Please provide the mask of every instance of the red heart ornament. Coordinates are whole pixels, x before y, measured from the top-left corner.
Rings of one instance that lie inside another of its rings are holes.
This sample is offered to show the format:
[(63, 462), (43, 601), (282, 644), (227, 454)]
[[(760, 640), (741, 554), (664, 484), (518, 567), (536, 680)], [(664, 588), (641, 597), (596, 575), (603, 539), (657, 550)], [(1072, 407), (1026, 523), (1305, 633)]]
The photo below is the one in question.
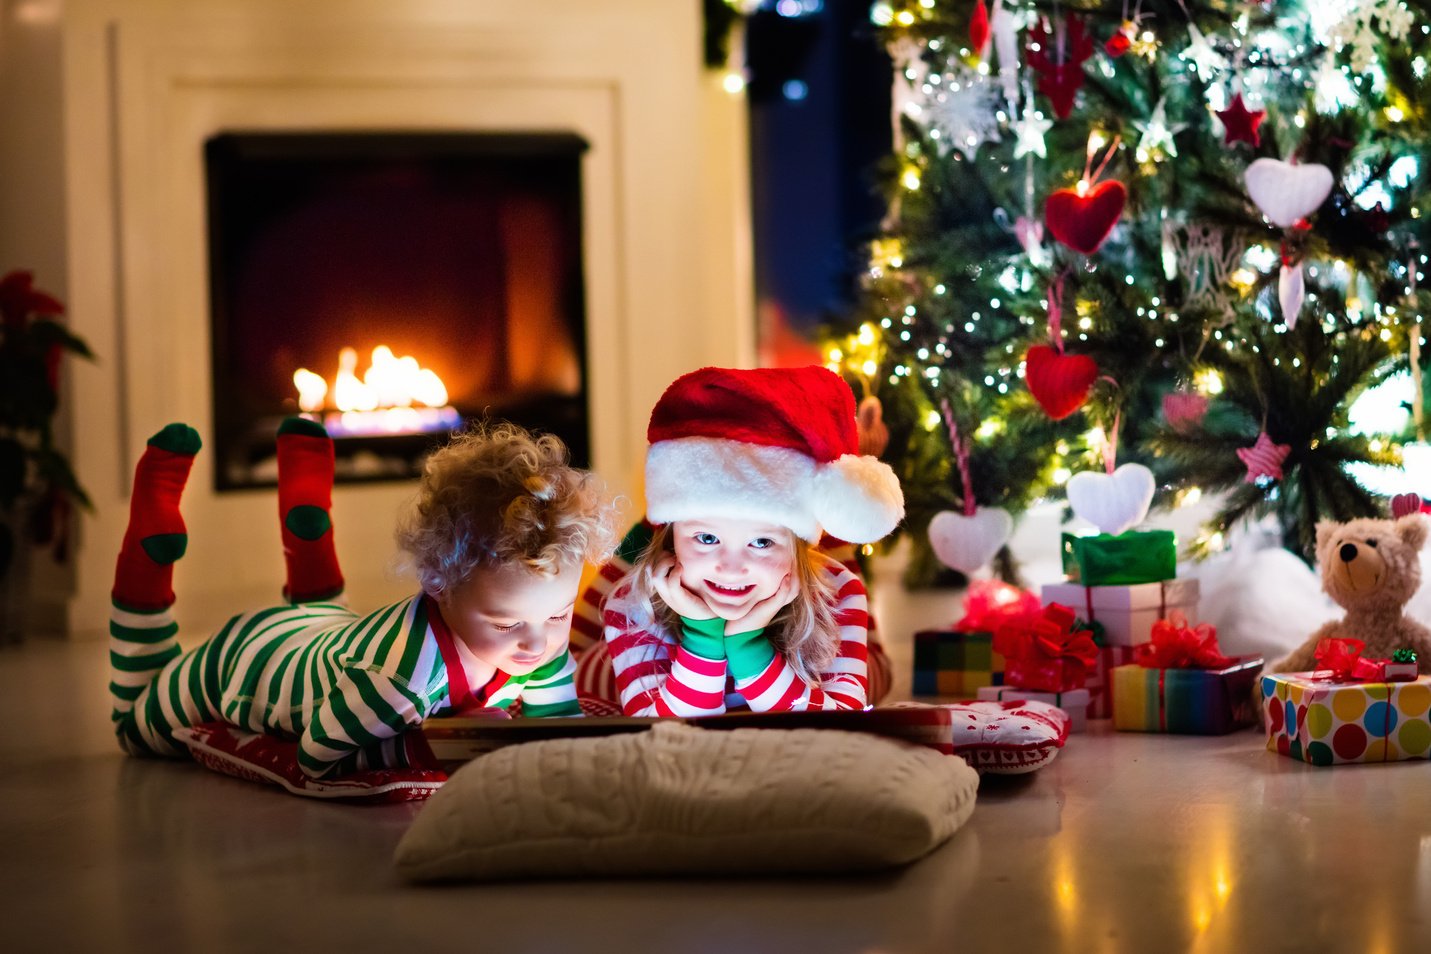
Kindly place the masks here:
[(971, 46), (975, 53), (982, 58), (986, 45), (989, 41), (991, 30), (987, 7), (984, 0), (978, 0), (971, 16), (969, 28), (969, 35)]
[(1083, 194), (1073, 189), (1061, 189), (1052, 193), (1046, 201), (1045, 218), (1049, 231), (1055, 239), (1072, 249), (1088, 256), (1097, 251), (1118, 221), (1125, 205), (1127, 194), (1123, 184), (1115, 180), (1106, 180)]
[(1030, 391), (1052, 420), (1061, 420), (1078, 410), (1086, 401), (1090, 390), (1098, 375), (1098, 369), (1093, 359), (1085, 355), (1058, 354), (1048, 345), (1035, 345), (1029, 349), (1025, 361), (1025, 379)]
[(1413, 493), (1395, 494), (1391, 500), (1391, 511), (1393, 519), (1398, 519), (1407, 515), (1420, 513), (1422, 509), (1422, 500), (1419, 494)]

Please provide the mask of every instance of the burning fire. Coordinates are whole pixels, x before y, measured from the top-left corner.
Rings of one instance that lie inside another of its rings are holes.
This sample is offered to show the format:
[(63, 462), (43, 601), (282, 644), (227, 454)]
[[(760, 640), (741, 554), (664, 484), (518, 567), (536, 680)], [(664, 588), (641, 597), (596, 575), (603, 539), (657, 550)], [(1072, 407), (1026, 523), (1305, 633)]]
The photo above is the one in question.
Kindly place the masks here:
[(348, 346), (340, 350), (338, 371), (332, 389), (323, 377), (305, 368), (298, 369), (293, 376), (301, 410), (313, 417), (323, 413), (323, 423), (334, 436), (425, 432), (448, 429), (460, 423), (459, 412), (447, 405), (448, 392), (440, 377), (430, 369), (422, 368), (416, 358), (409, 356), (397, 357), (387, 345), (379, 345), (373, 349), (369, 366), (360, 379), (357, 373), (357, 350)]

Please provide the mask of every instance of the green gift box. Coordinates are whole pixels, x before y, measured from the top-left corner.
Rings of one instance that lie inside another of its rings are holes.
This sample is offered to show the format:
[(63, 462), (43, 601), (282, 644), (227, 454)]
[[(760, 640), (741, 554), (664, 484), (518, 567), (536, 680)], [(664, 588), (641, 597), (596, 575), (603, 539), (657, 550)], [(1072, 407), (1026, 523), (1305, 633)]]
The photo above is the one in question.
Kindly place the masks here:
[(1064, 572), (1068, 579), (1086, 586), (1125, 585), (1158, 582), (1173, 579), (1176, 575), (1176, 538), (1171, 530), (1145, 530), (1113, 535), (1080, 536), (1069, 533), (1062, 534), (1062, 559)]

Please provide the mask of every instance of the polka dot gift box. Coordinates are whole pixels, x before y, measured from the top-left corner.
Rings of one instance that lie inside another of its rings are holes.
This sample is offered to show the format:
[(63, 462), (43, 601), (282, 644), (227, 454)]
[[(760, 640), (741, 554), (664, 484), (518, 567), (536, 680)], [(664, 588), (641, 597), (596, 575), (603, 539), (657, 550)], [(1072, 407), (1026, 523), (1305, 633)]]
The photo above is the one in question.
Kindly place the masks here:
[(1282, 673), (1262, 678), (1262, 703), (1268, 735), (1268, 749), (1315, 765), (1431, 758), (1431, 676), (1421, 676), (1413, 682), (1335, 682), (1312, 678), (1310, 673)]

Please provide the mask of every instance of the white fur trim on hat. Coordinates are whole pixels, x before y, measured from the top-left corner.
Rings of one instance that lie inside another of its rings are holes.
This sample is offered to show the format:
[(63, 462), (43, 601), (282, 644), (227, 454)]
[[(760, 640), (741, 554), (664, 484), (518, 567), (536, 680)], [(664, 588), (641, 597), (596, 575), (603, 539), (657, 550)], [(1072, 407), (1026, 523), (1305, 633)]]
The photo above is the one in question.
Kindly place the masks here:
[(809, 503), (809, 490), (816, 466), (809, 456), (794, 450), (715, 438), (694, 437), (656, 442), (648, 450), (646, 468), (647, 519), (656, 524), (692, 519), (724, 517), (768, 521), (790, 529), (803, 539), (818, 540), (819, 528)]
[(903, 516), (903, 496), (893, 470), (873, 458), (848, 455), (818, 467), (810, 456), (792, 449), (716, 438), (693, 437), (658, 442), (649, 447), (646, 464), (647, 519), (659, 525), (679, 520), (725, 517), (766, 521), (791, 529), (797, 536), (815, 543), (824, 531), (850, 543), (874, 542), (889, 533)]
[(841, 540), (852, 543), (869, 543), (881, 539), (895, 528), (904, 515), (904, 499), (898, 478), (890, 467), (873, 457), (847, 454), (819, 468), (814, 480), (811, 503), (815, 517), (825, 532)]

